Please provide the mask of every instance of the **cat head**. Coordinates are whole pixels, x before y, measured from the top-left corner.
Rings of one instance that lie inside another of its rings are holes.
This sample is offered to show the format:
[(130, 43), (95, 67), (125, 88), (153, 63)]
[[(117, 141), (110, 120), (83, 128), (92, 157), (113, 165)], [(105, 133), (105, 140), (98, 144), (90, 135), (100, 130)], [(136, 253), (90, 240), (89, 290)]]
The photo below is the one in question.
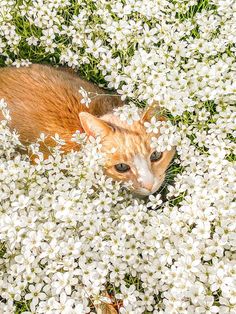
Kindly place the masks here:
[[(175, 150), (167, 151), (159, 153), (151, 148), (151, 138), (159, 135), (152, 133), (147, 133), (144, 123), (150, 120), (154, 112), (154, 106), (150, 106), (147, 111), (145, 111), (140, 120), (130, 125), (123, 121), (113, 114), (104, 115), (102, 118), (98, 118), (86, 112), (81, 112), (79, 116), (83, 128), (87, 135), (95, 137), (100, 135), (102, 146), (102, 152), (104, 152), (106, 157), (104, 168), (106, 174), (116, 180), (124, 182), (132, 181), (132, 189), (135, 194), (144, 195), (148, 195), (152, 194), (158, 190), (162, 184), (165, 178), (165, 173), (174, 155)], [(165, 120), (160, 115), (159, 120)]]

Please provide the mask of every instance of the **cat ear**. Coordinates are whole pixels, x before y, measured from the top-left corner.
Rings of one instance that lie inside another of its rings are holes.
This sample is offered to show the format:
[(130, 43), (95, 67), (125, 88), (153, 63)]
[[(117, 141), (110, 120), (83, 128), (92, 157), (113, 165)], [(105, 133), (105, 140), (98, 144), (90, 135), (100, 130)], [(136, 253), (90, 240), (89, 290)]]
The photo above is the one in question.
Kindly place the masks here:
[(87, 112), (80, 112), (79, 115), (80, 121), (83, 129), (88, 136), (96, 137), (99, 136), (103, 137), (113, 130), (111, 126), (110, 126), (104, 121), (98, 118)]
[[(160, 107), (158, 102), (154, 101), (144, 112), (141, 118), (141, 122), (149, 122), (153, 116), (156, 116), (160, 111)], [(163, 120), (167, 120), (162, 116), (158, 115), (158, 120), (165, 121)]]

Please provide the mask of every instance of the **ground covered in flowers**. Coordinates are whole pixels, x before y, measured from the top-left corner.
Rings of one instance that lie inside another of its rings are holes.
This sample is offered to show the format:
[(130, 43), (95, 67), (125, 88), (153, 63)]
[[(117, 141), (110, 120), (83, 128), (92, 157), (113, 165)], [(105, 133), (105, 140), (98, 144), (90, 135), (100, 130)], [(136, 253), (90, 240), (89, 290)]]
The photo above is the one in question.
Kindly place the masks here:
[[(83, 151), (60, 156), (60, 141), (49, 159), (45, 161), (40, 157), (36, 165), (31, 164), (26, 154), (19, 153), (20, 143), (16, 134), (7, 127), (9, 116), (4, 100), (0, 104), (6, 119), (0, 123), (0, 313), (49, 313), (53, 314), (102, 313), (104, 304), (114, 304), (105, 311), (136, 314), (147, 313), (185, 314), (198, 313), (236, 313), (236, 265), (235, 261), (236, 233), (234, 193), (235, 187), (235, 143), (236, 61), (236, 4), (234, 0), (193, 0), (189, 1), (153, 0), (95, 0), (37, 0), (33, 1), (15, 0), (0, 0), (0, 65), (24, 66), (30, 62), (49, 63), (53, 65), (64, 64), (77, 70), (88, 79), (116, 91), (127, 101), (127, 108), (121, 112), (123, 118), (132, 119), (136, 114), (136, 108), (158, 100), (170, 121), (158, 126), (154, 118), (146, 131), (159, 127), (160, 137), (154, 144), (161, 151), (172, 145), (177, 145), (177, 156), (167, 175), (168, 183), (162, 193), (145, 200), (135, 199), (118, 185), (102, 175), (102, 156), (98, 155), (99, 139), (93, 139), (83, 147)], [(30, 148), (37, 154), (37, 143)]]

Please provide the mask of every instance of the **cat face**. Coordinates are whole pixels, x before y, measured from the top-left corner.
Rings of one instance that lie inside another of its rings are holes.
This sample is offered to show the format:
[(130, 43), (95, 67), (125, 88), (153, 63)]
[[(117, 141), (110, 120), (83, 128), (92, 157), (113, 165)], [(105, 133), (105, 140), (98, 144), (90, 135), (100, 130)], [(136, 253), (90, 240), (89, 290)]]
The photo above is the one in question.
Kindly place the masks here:
[(88, 113), (82, 112), (80, 116), (81, 123), (83, 128), (88, 135), (95, 136), (101, 136), (102, 142), (102, 150), (105, 154), (106, 158), (104, 169), (106, 174), (116, 180), (124, 182), (132, 182), (132, 190), (135, 194), (142, 195), (149, 195), (157, 191), (162, 184), (165, 178), (165, 173), (174, 155), (175, 151), (174, 149), (160, 153), (150, 148), (151, 138), (158, 135), (151, 133), (146, 133), (146, 129), (143, 122), (148, 120), (148, 113), (139, 121), (134, 123), (130, 126), (124, 122), (120, 121), (118, 117), (111, 114), (103, 116), (102, 119), (97, 118)]
[(145, 130), (142, 126), (138, 125), (135, 128), (140, 130), (136, 133), (129, 130), (125, 132), (116, 131), (111, 138), (104, 138), (103, 148), (106, 152), (106, 158), (105, 171), (107, 175), (115, 179), (123, 182), (128, 181), (132, 181), (132, 189), (135, 194), (146, 195), (152, 194), (160, 188), (165, 178), (165, 173), (168, 166), (174, 155), (174, 150), (160, 153), (150, 148), (151, 138), (155, 134), (146, 134)]

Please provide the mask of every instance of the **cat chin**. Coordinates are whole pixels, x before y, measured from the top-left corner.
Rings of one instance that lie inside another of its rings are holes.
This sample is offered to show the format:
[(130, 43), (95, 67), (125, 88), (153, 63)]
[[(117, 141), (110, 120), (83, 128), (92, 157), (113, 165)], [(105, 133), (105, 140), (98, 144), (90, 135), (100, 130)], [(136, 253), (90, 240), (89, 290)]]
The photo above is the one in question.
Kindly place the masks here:
[(132, 191), (132, 193), (133, 195), (138, 198), (143, 198), (153, 194), (154, 193), (159, 189), (153, 190), (155, 191), (150, 191), (146, 189), (142, 188), (139, 189), (134, 191)]

